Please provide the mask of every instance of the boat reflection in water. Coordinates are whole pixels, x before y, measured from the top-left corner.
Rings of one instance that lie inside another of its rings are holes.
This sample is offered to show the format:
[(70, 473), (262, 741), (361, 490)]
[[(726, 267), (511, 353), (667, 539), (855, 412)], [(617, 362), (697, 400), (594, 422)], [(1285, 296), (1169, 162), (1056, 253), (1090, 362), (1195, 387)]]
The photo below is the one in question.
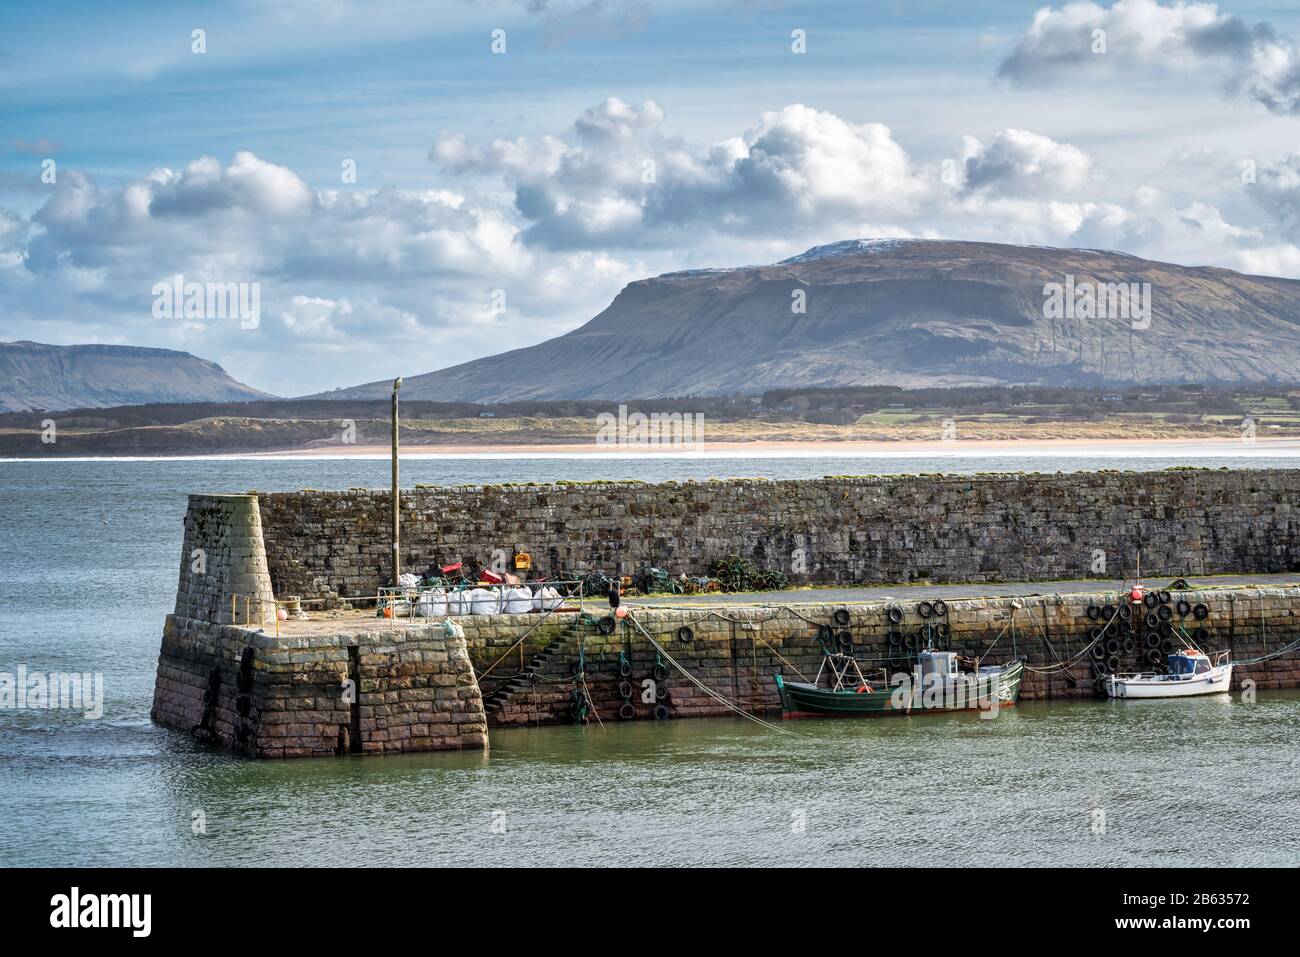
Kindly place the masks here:
[(1023, 657), (1005, 665), (985, 666), (952, 652), (927, 650), (919, 653), (915, 667), (909, 672), (896, 672), (887, 679), (883, 672), (869, 680), (860, 670), (857, 661), (850, 655), (827, 655), (814, 682), (786, 681), (780, 674), (775, 677), (784, 717), (863, 716), (920, 714), (939, 711), (979, 710), (991, 716), (999, 708), (1016, 704), (1025, 662)]

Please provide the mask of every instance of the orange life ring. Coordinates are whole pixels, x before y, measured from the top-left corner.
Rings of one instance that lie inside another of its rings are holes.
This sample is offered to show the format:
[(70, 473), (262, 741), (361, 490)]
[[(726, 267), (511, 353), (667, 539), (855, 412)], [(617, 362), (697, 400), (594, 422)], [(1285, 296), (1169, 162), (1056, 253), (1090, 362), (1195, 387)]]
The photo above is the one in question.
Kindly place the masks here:
[(864, 683), (856, 688), (856, 693), (872, 693), (872, 688), (868, 685)]

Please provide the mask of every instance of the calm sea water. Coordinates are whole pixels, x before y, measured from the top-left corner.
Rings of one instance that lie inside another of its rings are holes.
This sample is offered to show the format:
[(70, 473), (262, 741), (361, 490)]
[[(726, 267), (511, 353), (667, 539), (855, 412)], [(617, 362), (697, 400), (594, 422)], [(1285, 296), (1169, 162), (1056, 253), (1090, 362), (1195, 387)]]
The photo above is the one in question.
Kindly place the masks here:
[[(1300, 849), (1300, 693), (1262, 693), (1253, 705), (1228, 697), (1187, 701), (1028, 704), (989, 721), (966, 715), (856, 722), (796, 722), (785, 735), (743, 721), (713, 720), (494, 731), (491, 755), (432, 754), (397, 758), (251, 763), (197, 745), (187, 735), (154, 727), (147, 719), (162, 623), (173, 602), (186, 493), (384, 485), (384, 460), (262, 460), (0, 462), (0, 670), (102, 672), (106, 683), (105, 716), (93, 721), (62, 711), (0, 711), (0, 865), (661, 864), (1122, 864), (1295, 865)], [(827, 474), (1025, 469), (1157, 468), (1187, 460), (1159, 459), (892, 459), (420, 459), (404, 463), (405, 483), (612, 478), (807, 477)], [(1292, 466), (1295, 459), (1255, 459), (1251, 467)], [(1241, 466), (1241, 459), (1201, 459), (1197, 464)]]

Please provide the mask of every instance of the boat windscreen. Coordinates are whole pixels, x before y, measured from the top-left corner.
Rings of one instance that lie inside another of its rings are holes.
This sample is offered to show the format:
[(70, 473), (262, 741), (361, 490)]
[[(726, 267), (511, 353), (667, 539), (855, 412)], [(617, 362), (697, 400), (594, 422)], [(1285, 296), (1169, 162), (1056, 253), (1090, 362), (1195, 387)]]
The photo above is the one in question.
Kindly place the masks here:
[(1189, 675), (1193, 673), (1194, 669), (1194, 663), (1193, 659), (1177, 654), (1168, 656), (1168, 670), (1170, 674), (1183, 675)]

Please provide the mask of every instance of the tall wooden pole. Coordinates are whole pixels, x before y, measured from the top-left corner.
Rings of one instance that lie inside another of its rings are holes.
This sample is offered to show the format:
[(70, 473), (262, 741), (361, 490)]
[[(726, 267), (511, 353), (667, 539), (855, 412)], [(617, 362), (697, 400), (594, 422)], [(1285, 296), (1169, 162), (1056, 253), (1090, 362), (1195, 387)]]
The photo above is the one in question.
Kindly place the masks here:
[(394, 588), (398, 586), (401, 571), (400, 550), (399, 455), (399, 391), (403, 380), (399, 376), (393, 383), (391, 419), (391, 498), (392, 580)]

